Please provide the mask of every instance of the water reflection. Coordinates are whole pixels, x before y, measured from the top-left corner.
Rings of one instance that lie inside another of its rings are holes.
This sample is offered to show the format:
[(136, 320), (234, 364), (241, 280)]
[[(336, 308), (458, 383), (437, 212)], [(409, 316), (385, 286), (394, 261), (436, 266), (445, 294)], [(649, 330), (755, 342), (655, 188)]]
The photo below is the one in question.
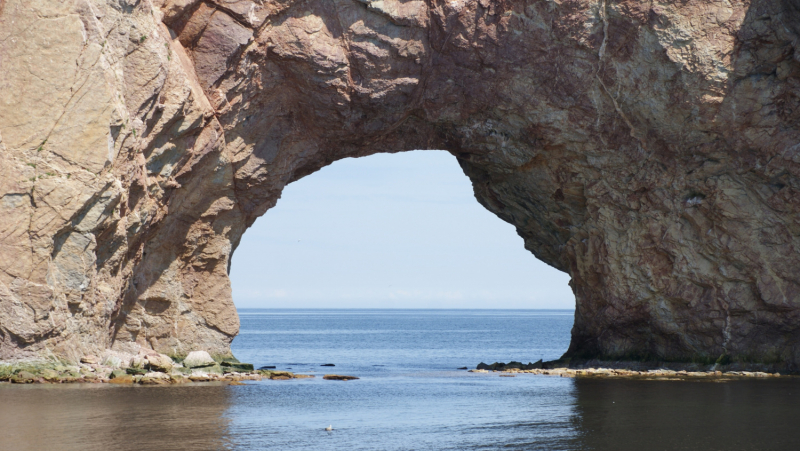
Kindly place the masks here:
[(579, 435), (575, 448), (589, 450), (773, 450), (797, 449), (800, 433), (796, 425), (800, 417), (800, 381), (794, 379), (717, 382), (602, 380), (576, 379), (575, 383), (577, 408), (576, 425)]
[(236, 387), (220, 386), (121, 387), (94, 385), (61, 385), (11, 386), (3, 384), (0, 388), (0, 450), (30, 450), (195, 449), (211, 450), (231, 448), (228, 436), (228, 421), (223, 415), (230, 404), (230, 391)]
[[(351, 450), (396, 450), (419, 449), (446, 450), (487, 449), (534, 450), (795, 450), (800, 436), (795, 423), (800, 419), (800, 379), (710, 382), (567, 379), (530, 376), (504, 379), (493, 375), (472, 376), (460, 372), (442, 376), (437, 373), (422, 377), (395, 376), (363, 378), (358, 384), (328, 383), (318, 378), (294, 383), (262, 382), (239, 387), (202, 385), (155, 387), (118, 387), (93, 385), (57, 386), (0, 386), (0, 450), (214, 449)], [(322, 429), (329, 424), (335, 425), (332, 434)]]

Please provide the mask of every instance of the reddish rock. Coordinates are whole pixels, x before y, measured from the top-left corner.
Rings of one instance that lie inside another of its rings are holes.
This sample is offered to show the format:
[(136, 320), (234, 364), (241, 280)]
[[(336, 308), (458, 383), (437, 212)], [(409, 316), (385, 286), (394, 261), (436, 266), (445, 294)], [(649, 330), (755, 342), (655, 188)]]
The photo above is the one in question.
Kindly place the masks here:
[(478, 202), (516, 227), (528, 250), (543, 261), (570, 274), (577, 303), (570, 358), (769, 362), (795, 370), (800, 362), (800, 222), (800, 99), (799, 8), (781, 0), (719, 2), (690, 0), (679, 3), (468, 1), (332, 1), (158, 0), (120, 9), (115, 2), (48, 2), (32, 7), (22, 0), (7, 0), (0, 9), (0, 43), (3, 77), (0, 92), (0, 359), (57, 355), (75, 361), (87, 353), (102, 355), (105, 349), (134, 353), (141, 347), (176, 356), (205, 348), (213, 357), (228, 355), (239, 326), (226, 270), (244, 231), (277, 201), (285, 185), (341, 158), (418, 149), (447, 150), (471, 179)]

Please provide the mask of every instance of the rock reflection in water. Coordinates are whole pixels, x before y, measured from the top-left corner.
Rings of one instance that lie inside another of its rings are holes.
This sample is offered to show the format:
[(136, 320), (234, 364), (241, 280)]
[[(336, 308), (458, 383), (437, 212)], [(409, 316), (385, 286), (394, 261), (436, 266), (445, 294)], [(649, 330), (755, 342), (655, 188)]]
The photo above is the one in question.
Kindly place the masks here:
[(794, 378), (777, 380), (745, 380), (722, 382), (609, 380), (577, 378), (575, 382), (578, 440), (575, 448), (587, 450), (727, 450), (780, 450), (797, 449), (800, 433), (796, 426), (800, 416), (800, 381)]
[(121, 449), (161, 450), (176, 449), (229, 449), (228, 423), (223, 414), (229, 406), (230, 391), (236, 387), (220, 386), (119, 387), (81, 384), (77, 385), (0, 386), (0, 450), (98, 450)]

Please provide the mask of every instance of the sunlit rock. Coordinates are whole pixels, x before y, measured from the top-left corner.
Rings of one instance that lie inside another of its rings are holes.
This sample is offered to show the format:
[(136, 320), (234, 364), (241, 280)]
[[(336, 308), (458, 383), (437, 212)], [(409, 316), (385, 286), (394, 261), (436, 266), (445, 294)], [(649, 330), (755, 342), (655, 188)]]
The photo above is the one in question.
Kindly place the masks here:
[(217, 359), (230, 356), (229, 344), (240, 328), (227, 274), (231, 256), (246, 228), (276, 203), (284, 186), (341, 158), (417, 149), (443, 149), (453, 154), (473, 183), (477, 201), (514, 226), (534, 256), (571, 275), (577, 306), (569, 357), (713, 362), (762, 362), (795, 369), (800, 361), (800, 262), (798, 258), (800, 197), (800, 55), (796, 49), (800, 13), (792, 1), (722, 2), (690, 0), (681, 3), (469, 1), (210, 1), (188, 0), (61, 2), (6, 0), (0, 12), (0, 360), (57, 356), (76, 362), (84, 355), (134, 355), (142, 348), (179, 358), (201, 348)]

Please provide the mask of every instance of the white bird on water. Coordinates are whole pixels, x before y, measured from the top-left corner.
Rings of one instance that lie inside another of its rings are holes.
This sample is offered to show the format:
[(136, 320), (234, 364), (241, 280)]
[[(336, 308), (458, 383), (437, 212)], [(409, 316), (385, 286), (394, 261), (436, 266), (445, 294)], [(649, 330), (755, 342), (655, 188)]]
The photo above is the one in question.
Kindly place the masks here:
[(326, 429), (325, 427), (325, 431), (329, 431), (329, 432), (333, 430), (332, 427), (332, 425), (329, 425)]

